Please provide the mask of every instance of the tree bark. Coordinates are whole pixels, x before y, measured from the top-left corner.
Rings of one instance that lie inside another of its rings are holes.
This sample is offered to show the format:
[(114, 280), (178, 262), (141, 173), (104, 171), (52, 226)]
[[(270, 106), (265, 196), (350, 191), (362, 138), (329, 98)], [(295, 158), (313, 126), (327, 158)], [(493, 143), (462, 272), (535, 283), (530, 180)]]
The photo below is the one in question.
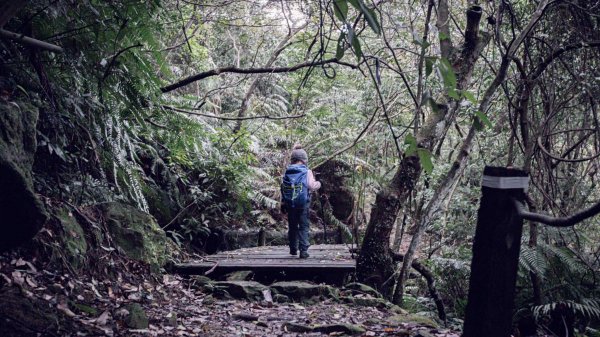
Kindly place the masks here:
[[(378, 194), (364, 238), (360, 256), (357, 261), (357, 275), (359, 280), (377, 288), (386, 296), (392, 295), (390, 291), (395, 282), (389, 280), (393, 275), (393, 266), (390, 262), (389, 251), (389, 244), (391, 232), (400, 207), (406, 200), (413, 189), (421, 174), (421, 168), (419, 160), (416, 156), (405, 156), (401, 161), (394, 178), (391, 183)], [(440, 126), (444, 127), (453, 123), (460, 107), (455, 100), (446, 105), (439, 105), (439, 111), (430, 115), (423, 126), (418, 131), (416, 137), (419, 147), (431, 151), (435, 145), (445, 133), (440, 132)], [(464, 41), (463, 54), (460, 58), (462, 66), (457, 69), (457, 81), (459, 89), (466, 86), (470, 79), (471, 73), (477, 59), (483, 48), (481, 40), (478, 35), (470, 34), (470, 38), (474, 37), (476, 41)], [(481, 17), (481, 9), (477, 6), (473, 6), (468, 10), (467, 19), (477, 21), (468, 23), (467, 27), (472, 30), (478, 25)], [(411, 263), (414, 255), (414, 246), (412, 253), (407, 255), (403, 265), (404, 274), (400, 278), (404, 278)], [(483, 39), (483, 43), (487, 43), (487, 39)], [(412, 238), (418, 243), (419, 239)], [(464, 50), (468, 47), (468, 53)], [(469, 53), (475, 53), (472, 57)]]

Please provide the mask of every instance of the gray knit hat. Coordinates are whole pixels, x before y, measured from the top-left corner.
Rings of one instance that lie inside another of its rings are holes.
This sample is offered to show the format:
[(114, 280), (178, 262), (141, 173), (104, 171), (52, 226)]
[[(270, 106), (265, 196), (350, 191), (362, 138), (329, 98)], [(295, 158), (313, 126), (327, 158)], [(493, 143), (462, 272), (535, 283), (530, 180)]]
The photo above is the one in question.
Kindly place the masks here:
[(308, 157), (307, 153), (302, 147), (300, 144), (296, 144), (293, 148), (290, 161), (293, 163), (298, 161), (302, 161), (305, 165), (308, 164)]

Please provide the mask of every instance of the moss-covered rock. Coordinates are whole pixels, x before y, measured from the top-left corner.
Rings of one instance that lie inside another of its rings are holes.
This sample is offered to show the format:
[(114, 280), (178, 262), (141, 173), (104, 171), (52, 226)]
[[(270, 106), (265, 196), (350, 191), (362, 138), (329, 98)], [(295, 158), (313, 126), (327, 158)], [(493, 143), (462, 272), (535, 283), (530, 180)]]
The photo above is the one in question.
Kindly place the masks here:
[(130, 205), (119, 203), (104, 203), (99, 206), (113, 240), (123, 253), (129, 257), (137, 260), (142, 261), (157, 267), (162, 266), (166, 261), (170, 252), (167, 248), (169, 239), (167, 238), (165, 233), (158, 225), (152, 216)]
[(336, 324), (318, 325), (312, 328), (313, 331), (328, 334), (341, 333), (345, 335), (357, 335), (365, 333), (367, 331), (363, 327), (351, 324), (343, 323), (339, 323), (341, 324)]
[(60, 234), (60, 238), (65, 256), (70, 264), (75, 269), (81, 269), (85, 264), (88, 245), (82, 228), (73, 215), (66, 209), (59, 209), (55, 217), (59, 220), (62, 231)]
[(244, 271), (238, 271), (232, 272), (224, 276), (227, 281), (244, 281), (249, 280), (253, 277), (254, 273), (251, 271), (246, 271), (248, 270)]
[(394, 325), (402, 325), (405, 323), (416, 323), (420, 325), (425, 326), (432, 328), (439, 328), (439, 324), (427, 317), (411, 314), (400, 314), (389, 317), (387, 320), (387, 324)]
[(223, 290), (230, 294), (233, 298), (252, 300), (258, 301), (263, 299), (263, 291), (268, 289), (267, 287), (260, 283), (252, 281), (223, 281), (214, 283), (215, 290), (218, 289)]
[(131, 303), (125, 307), (129, 314), (125, 317), (125, 322), (128, 327), (132, 329), (146, 329), (149, 325), (149, 321), (145, 312), (141, 305), (137, 303)]
[(306, 282), (294, 281), (285, 281), (283, 282), (276, 282), (270, 286), (275, 293), (285, 295), (292, 300), (300, 302), (313, 300), (316, 296), (318, 298), (323, 297), (336, 298), (338, 294), (337, 289), (327, 285), (319, 284), (319, 285)]
[(34, 236), (46, 221), (47, 215), (43, 205), (34, 193), (31, 173), (35, 152), (37, 148), (36, 135), (36, 126), (38, 118), (38, 109), (31, 104), (20, 102), (0, 102), (0, 252), (16, 247)]
[(367, 285), (362, 283), (354, 282), (355, 283), (350, 283), (345, 285), (344, 288), (351, 291), (354, 294), (367, 294), (373, 297), (380, 298), (382, 298), (382, 296), (378, 291), (371, 287)]

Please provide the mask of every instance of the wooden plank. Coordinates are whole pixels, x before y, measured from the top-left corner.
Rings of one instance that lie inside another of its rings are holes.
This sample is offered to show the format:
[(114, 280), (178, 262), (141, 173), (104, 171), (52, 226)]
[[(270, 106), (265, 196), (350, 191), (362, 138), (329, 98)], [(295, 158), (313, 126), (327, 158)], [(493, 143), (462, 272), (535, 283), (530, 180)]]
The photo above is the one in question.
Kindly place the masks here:
[(299, 259), (297, 256), (289, 255), (289, 248), (285, 246), (270, 246), (250, 248), (245, 248), (233, 251), (223, 252), (213, 255), (207, 256), (205, 260), (189, 262), (175, 265), (174, 271), (185, 274), (195, 274), (202, 273), (215, 267), (215, 271), (224, 272), (238, 270), (247, 270), (275, 272), (280, 271), (307, 270), (320, 270), (321, 272), (328, 270), (339, 272), (353, 272), (355, 269), (355, 261), (346, 245), (314, 245), (308, 250), (311, 255), (308, 259)]

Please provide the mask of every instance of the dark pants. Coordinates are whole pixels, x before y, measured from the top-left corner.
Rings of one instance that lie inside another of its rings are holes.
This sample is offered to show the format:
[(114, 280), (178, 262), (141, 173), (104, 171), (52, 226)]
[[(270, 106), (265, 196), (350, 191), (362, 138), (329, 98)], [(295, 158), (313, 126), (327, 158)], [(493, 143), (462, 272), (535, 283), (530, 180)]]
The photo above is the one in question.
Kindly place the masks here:
[(307, 251), (310, 245), (309, 242), (309, 234), (308, 207), (303, 209), (288, 209), (288, 234), (289, 246), (291, 251), (295, 251), (299, 249), (301, 251)]

